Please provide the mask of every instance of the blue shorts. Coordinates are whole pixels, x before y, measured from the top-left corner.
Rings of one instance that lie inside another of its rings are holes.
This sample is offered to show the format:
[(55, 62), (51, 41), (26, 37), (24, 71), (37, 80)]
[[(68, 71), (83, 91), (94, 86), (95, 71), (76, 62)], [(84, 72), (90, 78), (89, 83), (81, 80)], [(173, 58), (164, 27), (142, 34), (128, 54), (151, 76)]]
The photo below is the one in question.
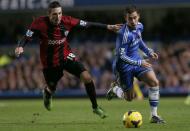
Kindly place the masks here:
[[(122, 66), (116, 66), (117, 65), (113, 66), (114, 71), (115, 75), (117, 71), (117, 75), (118, 73), (120, 83), (123, 90), (124, 91), (126, 91), (132, 88), (133, 88), (133, 83), (134, 77), (137, 77), (138, 78), (145, 73), (152, 70), (152, 68), (147, 68), (139, 66), (126, 64)], [(114, 68), (115, 67), (115, 70)]]

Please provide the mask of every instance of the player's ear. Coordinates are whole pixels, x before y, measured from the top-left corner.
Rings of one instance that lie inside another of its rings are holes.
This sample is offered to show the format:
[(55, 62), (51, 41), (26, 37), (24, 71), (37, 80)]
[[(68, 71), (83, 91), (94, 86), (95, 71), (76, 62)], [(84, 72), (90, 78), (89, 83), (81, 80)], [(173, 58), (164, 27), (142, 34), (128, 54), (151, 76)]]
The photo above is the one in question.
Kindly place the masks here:
[(140, 13), (137, 11), (138, 18), (140, 19)]
[(138, 16), (140, 20), (140, 14), (138, 12)]

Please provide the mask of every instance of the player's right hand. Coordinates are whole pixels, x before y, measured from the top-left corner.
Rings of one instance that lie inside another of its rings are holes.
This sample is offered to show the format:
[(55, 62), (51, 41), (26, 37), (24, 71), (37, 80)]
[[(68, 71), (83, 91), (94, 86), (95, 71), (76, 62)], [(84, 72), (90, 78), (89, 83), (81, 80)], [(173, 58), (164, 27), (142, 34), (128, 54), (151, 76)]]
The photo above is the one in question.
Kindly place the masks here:
[(20, 55), (20, 53), (21, 55), (24, 51), (23, 47), (16, 47), (15, 52), (15, 54), (18, 58)]
[(114, 25), (107, 25), (108, 30), (110, 30), (117, 33), (121, 28), (123, 24), (116, 24)]
[(144, 60), (142, 60), (141, 66), (144, 67), (148, 68), (152, 67), (152, 64), (150, 64), (148, 59)]

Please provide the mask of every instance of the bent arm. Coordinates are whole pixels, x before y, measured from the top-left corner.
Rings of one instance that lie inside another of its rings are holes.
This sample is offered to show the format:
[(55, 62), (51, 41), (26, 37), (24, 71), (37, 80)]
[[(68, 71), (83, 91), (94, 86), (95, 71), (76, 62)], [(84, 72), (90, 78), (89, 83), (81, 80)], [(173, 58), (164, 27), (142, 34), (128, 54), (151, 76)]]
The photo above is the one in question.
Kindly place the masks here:
[(15, 50), (15, 54), (18, 58), (20, 55), (21, 54), (24, 52), (24, 49), (23, 49), (26, 44), (30, 41), (31, 41), (34, 35), (35, 35), (34, 31), (28, 30), (24, 36), (18, 41), (18, 44)]
[(148, 48), (144, 41), (141, 39), (139, 46), (139, 47), (146, 55), (150, 57), (150, 56), (154, 51), (150, 48)]
[(89, 22), (81, 20), (80, 20), (77, 26), (87, 28), (94, 27), (103, 28), (107, 29), (107, 25), (105, 24), (94, 22)]
[(33, 33), (32, 31), (28, 30), (26, 34), (18, 41), (18, 47), (23, 47), (30, 41), (31, 41)]
[(35, 37), (39, 35), (39, 20), (35, 20), (35, 22), (34, 20), (30, 26), (30, 27), (26, 32), (26, 34), (21, 38), (22, 39), (18, 41), (18, 47), (23, 47), (30, 41)]
[(81, 20), (80, 19), (78, 26), (80, 27), (89, 28), (93, 27), (97, 28), (108, 29), (109, 30), (117, 33), (121, 27), (122, 25), (123, 24), (118, 24), (114, 25), (104, 24), (96, 22), (89, 22)]
[(127, 49), (125, 45), (125, 48), (121, 47), (119, 49), (119, 55), (120, 59), (129, 64), (134, 65), (139, 65), (139, 67), (142, 63), (142, 60), (135, 60), (126, 55), (126, 51)]
[(28, 30), (25, 35), (21, 38), (22, 39), (18, 41), (18, 44), (15, 50), (15, 54), (18, 58), (20, 55), (21, 54), (24, 52), (24, 46), (31, 40), (33, 33), (32, 31)]

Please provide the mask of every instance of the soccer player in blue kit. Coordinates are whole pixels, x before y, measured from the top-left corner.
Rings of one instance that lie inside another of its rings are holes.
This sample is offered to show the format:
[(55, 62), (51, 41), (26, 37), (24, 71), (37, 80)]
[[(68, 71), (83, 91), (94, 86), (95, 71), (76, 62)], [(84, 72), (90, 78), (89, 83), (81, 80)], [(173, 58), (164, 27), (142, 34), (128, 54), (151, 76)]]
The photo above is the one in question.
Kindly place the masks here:
[(116, 42), (116, 54), (115, 59), (113, 63), (113, 68), (114, 72), (119, 79), (119, 85), (115, 82), (108, 91), (107, 94), (107, 99), (110, 100), (112, 99), (114, 95), (116, 95), (120, 98), (122, 98), (128, 101), (132, 101), (134, 97), (133, 85), (133, 81), (134, 77), (136, 77), (140, 80), (144, 82), (150, 87), (148, 91), (149, 101), (149, 102), (151, 109), (151, 118), (150, 122), (153, 123), (165, 123), (165, 122), (157, 113), (157, 108), (159, 101), (159, 82), (152, 68), (152, 66), (150, 62), (149, 64), (149, 59), (142, 59), (141, 55), (139, 53), (138, 49), (142, 50), (147, 56), (148, 58), (153, 59), (158, 59), (158, 55), (151, 49), (147, 47), (142, 38), (141, 34), (143, 30), (143, 25), (139, 21), (140, 15), (138, 10), (135, 6), (131, 6), (125, 9), (125, 20), (126, 22), (121, 28), (118, 32)]

